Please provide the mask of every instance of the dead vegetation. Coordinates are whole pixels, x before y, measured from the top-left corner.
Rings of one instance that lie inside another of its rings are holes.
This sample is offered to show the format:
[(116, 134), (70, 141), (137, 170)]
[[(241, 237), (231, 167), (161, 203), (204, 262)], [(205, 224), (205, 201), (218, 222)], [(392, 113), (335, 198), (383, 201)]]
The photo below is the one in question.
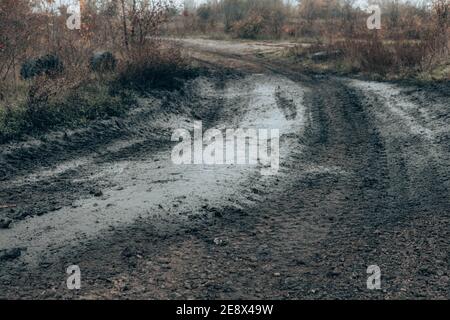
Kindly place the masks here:
[[(440, 79), (450, 79), (449, 38), (449, 15), (448, 0), (407, 1), (393, 0), (378, 0), (369, 2), (379, 6), (381, 15), (381, 29), (369, 29), (366, 22), (372, 13), (366, 11), (354, 0), (302, 0), (294, 1), (272, 0), (211, 0), (197, 7), (193, 5), (188, 7), (182, 16), (175, 17), (167, 27), (167, 32), (184, 35), (198, 34), (213, 38), (234, 38), (264, 40), (290, 39), (299, 43), (299, 47), (287, 50), (292, 59), (314, 69), (341, 72), (363, 72), (381, 76), (395, 75), (407, 77), (416, 76), (434, 76)], [(311, 53), (325, 52), (324, 56), (329, 56), (333, 59), (311, 64)], [(343, 54), (334, 55), (335, 51)]]
[[(64, 2), (65, 6), (57, 7), (54, 1), (46, 0), (35, 1), (23, 0), (0, 0), (0, 141), (4, 142), (28, 133), (45, 131), (61, 125), (79, 125), (93, 119), (119, 115), (132, 104), (134, 84), (148, 88), (154, 87), (172, 89), (170, 81), (166, 80), (164, 87), (154, 79), (181, 76), (190, 72), (179, 49), (173, 44), (163, 43), (159, 37), (159, 30), (162, 23), (170, 17), (173, 5), (170, 0), (111, 0), (98, 1), (88, 0)], [(80, 9), (80, 28), (70, 29), (67, 21), (73, 21), (73, 4)], [(91, 61), (96, 56), (114, 59), (113, 63), (107, 64), (108, 68), (96, 68)], [(55, 57), (62, 64), (50, 72), (48, 61)], [(98, 51), (108, 53), (98, 55)], [(128, 84), (118, 87), (118, 83)]]
[[(72, 0), (59, 7), (51, 0), (0, 0), (0, 141), (6, 141), (34, 131), (47, 130), (59, 125), (86, 123), (92, 119), (120, 114), (131, 103), (133, 90), (141, 91), (150, 88), (173, 89), (179, 88), (183, 79), (194, 74), (185, 61), (181, 52), (175, 45), (160, 40), (159, 36), (203, 35), (211, 38), (265, 40), (289, 39), (298, 43), (298, 47), (286, 49), (283, 55), (294, 63), (315, 71), (329, 71), (347, 73), (361, 72), (382, 77), (422, 77), (434, 79), (450, 79), (449, 42), (449, 15), (448, 0), (429, 0), (421, 3), (392, 0), (375, 0), (382, 10), (381, 30), (369, 30), (366, 23), (369, 14), (357, 6), (354, 0), (209, 0), (198, 6), (187, 1), (183, 10), (170, 0)], [(94, 55), (115, 59), (105, 71), (91, 67)], [(68, 22), (73, 16), (73, 5), (79, 6), (82, 21), (78, 29), (68, 28)]]

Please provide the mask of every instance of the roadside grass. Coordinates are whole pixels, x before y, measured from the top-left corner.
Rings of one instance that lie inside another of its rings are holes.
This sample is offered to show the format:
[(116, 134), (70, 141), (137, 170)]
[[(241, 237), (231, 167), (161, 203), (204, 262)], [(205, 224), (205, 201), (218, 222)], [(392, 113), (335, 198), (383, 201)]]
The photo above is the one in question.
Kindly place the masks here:
[(28, 90), (24, 91), (17, 95), (15, 101), (10, 100), (8, 105), (0, 104), (0, 144), (13, 140), (17, 140), (26, 135), (33, 135), (46, 132), (60, 127), (71, 128), (85, 125), (94, 119), (102, 119), (114, 116), (121, 116), (134, 103), (134, 94), (130, 91), (111, 92), (111, 83), (102, 79), (90, 79), (74, 88), (52, 92), (42, 87), (36, 88), (36, 82), (42, 86), (42, 82), (53, 83), (47, 79), (40, 78), (28, 84)]
[(156, 50), (149, 48), (139, 48), (139, 50), (131, 53), (132, 58), (123, 63), (117, 75), (113, 81), (113, 87), (119, 90), (133, 90), (142, 93), (152, 89), (165, 90), (171, 91), (181, 89), (185, 81), (198, 75), (198, 70), (192, 67), (189, 61), (183, 54), (180, 48), (171, 46), (166, 46)]
[(417, 77), (418, 80), (429, 81), (450, 81), (450, 60), (446, 62), (448, 63), (443, 63), (437, 66), (432, 70), (428, 72), (423, 72), (418, 74)]
[[(294, 65), (299, 69), (314, 73), (328, 73), (342, 75), (362, 76), (376, 80), (400, 80), (404, 79), (438, 81), (450, 80), (450, 74), (449, 70), (450, 58), (448, 51), (444, 49), (440, 51), (431, 49), (428, 44), (417, 41), (398, 41), (388, 40), (384, 41), (374, 40), (340, 40), (330, 45), (319, 42), (306, 41), (294, 47), (284, 49), (280, 52), (268, 54), (267, 58), (275, 60), (281, 59)], [(323, 59), (315, 60), (313, 55), (319, 52), (323, 54)]]
[[(445, 48), (437, 50), (425, 41), (409, 39), (398, 40), (386, 39), (355, 39), (349, 40), (343, 37), (333, 39), (332, 45), (327, 39), (318, 37), (303, 37), (294, 39), (288, 39), (289, 43), (297, 44), (280, 49), (254, 52), (257, 57), (274, 61), (279, 61), (291, 65), (300, 71), (322, 74), (332, 74), (346, 76), (361, 76), (368, 79), (379, 80), (407, 80), (430, 81), (450, 81), (450, 56)], [(255, 39), (229, 38), (218, 40), (251, 44), (266, 41), (281, 45), (287, 40), (279, 39), (272, 40), (262, 39)], [(329, 57), (320, 61), (314, 61), (313, 55), (320, 52), (326, 53), (341, 52), (341, 54)], [(201, 39), (217, 40), (212, 37), (201, 36)]]
[(148, 51), (148, 55), (143, 56), (135, 55), (120, 62), (117, 71), (101, 74), (90, 71), (87, 67), (76, 70), (66, 69), (63, 74), (55, 76), (39, 76), (31, 80), (16, 80), (15, 84), (8, 87), (0, 102), (0, 144), (21, 139), (28, 135), (37, 135), (62, 128), (74, 128), (87, 125), (94, 120), (124, 116), (127, 111), (135, 105), (138, 96), (147, 93), (152, 90), (172, 91), (181, 89), (185, 80), (196, 76), (198, 73), (177, 50), (169, 47), (161, 52), (155, 49)]

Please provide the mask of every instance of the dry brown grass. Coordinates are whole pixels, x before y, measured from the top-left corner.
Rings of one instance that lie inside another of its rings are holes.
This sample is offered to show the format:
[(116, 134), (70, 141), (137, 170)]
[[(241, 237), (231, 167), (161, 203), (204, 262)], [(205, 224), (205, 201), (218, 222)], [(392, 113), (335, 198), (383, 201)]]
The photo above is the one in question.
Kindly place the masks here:
[[(82, 1), (82, 25), (80, 30), (71, 30), (66, 27), (66, 21), (69, 16), (65, 7), (55, 8), (47, 0), (35, 1), (43, 6), (33, 9), (28, 0), (1, 0), (0, 7), (0, 141), (6, 141), (28, 132), (47, 130), (60, 125), (83, 123), (94, 118), (121, 114), (130, 100), (129, 90), (139, 87), (173, 89), (177, 86), (176, 81), (171, 82), (171, 78), (181, 75), (186, 64), (177, 48), (164, 46), (156, 39), (161, 25), (170, 15), (171, 0), (139, 1), (90, 2)], [(19, 73), (21, 65), (24, 61), (47, 54), (57, 56), (64, 66), (63, 71), (49, 75), (41, 75), (28, 80), (21, 79)], [(88, 63), (94, 51), (110, 51), (118, 59), (118, 67), (115, 71), (106, 73), (92, 72)]]

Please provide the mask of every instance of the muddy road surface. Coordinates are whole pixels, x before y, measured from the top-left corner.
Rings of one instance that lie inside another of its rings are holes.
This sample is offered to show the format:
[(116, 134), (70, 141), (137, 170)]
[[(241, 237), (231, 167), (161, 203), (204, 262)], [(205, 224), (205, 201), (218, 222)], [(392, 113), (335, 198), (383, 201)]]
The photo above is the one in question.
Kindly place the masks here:
[[(193, 58), (215, 70), (186, 82), (182, 90), (174, 92), (151, 92), (141, 97), (126, 117), (95, 122), (83, 129), (48, 133), (44, 136), (0, 146), (0, 298), (87, 299), (120, 298), (165, 299), (445, 299), (449, 298), (450, 188), (450, 85), (441, 83), (425, 86), (375, 82), (324, 76), (305, 75), (288, 66), (262, 60), (257, 53), (274, 46), (266, 43), (249, 45), (189, 39), (182, 42)], [(170, 139), (176, 129), (192, 129), (199, 120), (205, 129), (250, 128), (279, 129), (279, 168), (275, 175), (261, 175), (262, 165), (174, 165), (171, 156), (175, 143)], [(81, 272), (81, 290), (68, 290), (66, 268), (78, 265)], [(372, 291), (367, 285), (369, 266), (377, 266), (381, 272), (381, 289)]]

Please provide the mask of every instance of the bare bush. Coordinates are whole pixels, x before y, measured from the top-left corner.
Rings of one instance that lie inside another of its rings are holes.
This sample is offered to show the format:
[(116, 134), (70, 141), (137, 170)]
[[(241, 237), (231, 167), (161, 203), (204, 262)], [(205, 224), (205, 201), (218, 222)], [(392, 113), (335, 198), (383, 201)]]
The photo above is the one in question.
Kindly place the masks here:
[[(137, 83), (138, 79), (132, 79), (133, 75), (140, 77), (137, 70), (149, 70), (152, 65), (152, 77), (157, 77), (171, 68), (177, 71), (181, 66), (181, 54), (177, 55), (177, 50), (164, 48), (158, 40), (161, 25), (174, 14), (172, 0), (72, 0), (57, 8), (56, 1), (46, 0), (0, 0), (0, 136), (2, 140), (11, 138), (17, 134), (34, 130), (45, 130), (58, 124), (101, 116), (114, 114), (124, 106), (121, 100), (127, 93), (121, 94), (119, 98), (114, 94), (124, 89), (113, 87), (126, 73), (130, 82)], [(91, 70), (91, 58), (95, 52), (108, 52), (118, 60), (119, 67), (117, 71), (110, 68), (108, 74)], [(62, 72), (51, 72), (34, 70), (32, 63), (34, 58), (51, 56), (64, 65)], [(70, 30), (65, 23), (69, 17), (68, 4), (80, 4), (82, 22), (80, 30)], [(20, 78), (20, 68), (28, 61), (24, 68), (28, 76), (26, 82)], [(176, 72), (166, 72), (165, 77), (175, 76)], [(157, 81), (148, 81), (148, 85)]]

